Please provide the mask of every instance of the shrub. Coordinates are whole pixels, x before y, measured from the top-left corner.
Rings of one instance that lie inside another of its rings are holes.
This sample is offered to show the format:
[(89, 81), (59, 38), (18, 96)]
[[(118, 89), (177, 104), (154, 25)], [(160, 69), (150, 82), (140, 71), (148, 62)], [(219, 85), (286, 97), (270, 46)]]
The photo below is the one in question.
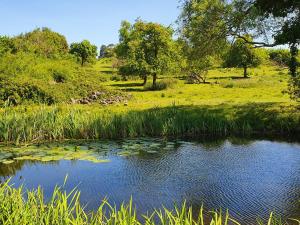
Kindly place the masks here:
[(289, 51), (288, 50), (280, 49), (276, 49), (278, 50), (273, 50), (269, 51), (269, 56), (270, 60), (271, 60), (282, 66), (288, 66), (290, 63), (291, 55)]
[(55, 99), (47, 94), (36, 86), (31, 84), (26, 83), (22, 85), (13, 82), (2, 78), (1, 80), (0, 78), (0, 99), (2, 103), (3, 104), (7, 103), (9, 105), (16, 105), (20, 104), (25, 101), (30, 101), (36, 103), (44, 103), (49, 105), (54, 103)]
[(53, 74), (53, 80), (54, 78), (55, 82), (60, 83), (64, 83), (67, 79), (67, 78), (66, 74), (63, 73), (58, 71), (54, 71)]

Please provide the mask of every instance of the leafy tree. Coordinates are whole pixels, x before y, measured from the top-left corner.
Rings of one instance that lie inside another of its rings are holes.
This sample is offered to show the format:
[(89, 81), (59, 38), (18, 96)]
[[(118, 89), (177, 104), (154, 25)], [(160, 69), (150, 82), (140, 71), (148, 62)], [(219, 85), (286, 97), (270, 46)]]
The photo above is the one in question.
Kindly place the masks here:
[(78, 43), (72, 43), (70, 47), (70, 53), (76, 56), (80, 59), (82, 67), (86, 62), (93, 62), (95, 59), (97, 55), (97, 48), (96, 46), (91, 44), (88, 40), (83, 40), (82, 42)]
[(189, 73), (189, 79), (194, 80), (198, 83), (202, 82), (205, 83), (207, 71), (213, 66), (213, 58), (222, 55), (228, 44), (227, 37), (226, 15), (228, 11), (228, 7), (223, 0), (187, 0), (183, 2), (182, 12), (179, 18), (180, 34), (183, 44), (183, 49), (187, 62), (187, 66), (186, 68)]
[(227, 29), (225, 17), (228, 11), (228, 7), (223, 0), (186, 0), (183, 5), (182, 12), (179, 18), (180, 31), (181, 37), (188, 45), (192, 51), (191, 53), (197, 58), (206, 57), (204, 56), (210, 55), (211, 56), (222, 52), (227, 43)]
[(114, 44), (110, 44), (108, 45), (103, 45), (100, 47), (100, 51), (99, 58), (106, 58), (113, 57), (114, 55), (114, 50), (115, 46)]
[[(255, 48), (249, 44), (245, 43), (246, 42), (242, 39), (238, 38), (234, 43), (229, 51), (225, 60), (225, 66), (230, 67), (239, 67), (244, 69), (244, 78), (248, 77), (247, 69), (250, 67), (258, 66), (261, 62), (261, 60)], [(248, 39), (247, 40), (251, 41), (251, 37), (244, 37)]]
[(176, 67), (175, 65), (177, 54), (175, 41), (172, 39), (173, 31), (171, 28), (162, 26), (162, 25), (155, 23), (149, 23), (138, 20), (132, 25), (127, 22), (122, 22), (121, 28), (119, 32), (120, 34), (120, 43), (117, 47), (116, 52), (119, 59), (123, 61), (123, 64), (120, 69), (121, 73), (136, 75), (138, 75), (144, 79), (144, 85), (147, 81), (147, 78), (150, 74), (153, 78), (153, 87), (155, 90), (158, 73), (159, 75)]
[(19, 52), (20, 51), (32, 53), (50, 58), (66, 55), (69, 51), (69, 47), (65, 37), (58, 33), (54, 32), (48, 28), (39, 28), (32, 31), (18, 36), (12, 39), (15, 47), (15, 51)]

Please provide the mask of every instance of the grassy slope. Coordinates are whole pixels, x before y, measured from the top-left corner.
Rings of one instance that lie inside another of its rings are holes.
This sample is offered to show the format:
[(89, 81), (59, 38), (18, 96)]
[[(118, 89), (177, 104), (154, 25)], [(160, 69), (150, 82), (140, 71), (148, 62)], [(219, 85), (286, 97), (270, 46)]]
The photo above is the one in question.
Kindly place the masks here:
[[(81, 98), (86, 96), (93, 91), (99, 91), (103, 89), (103, 85), (102, 84), (103, 78), (97, 74), (97, 70), (91, 67), (82, 67), (71, 57), (63, 59), (52, 59), (44, 58), (31, 54), (20, 53), (18, 54), (9, 54), (0, 58), (0, 78), (10, 79), (16, 86), (25, 87), (23, 86), (33, 85), (37, 87), (48, 95), (54, 98), (57, 103), (70, 101), (71, 98)], [(65, 80), (62, 82), (56, 82), (55, 78), (55, 74), (59, 74), (63, 75)]]
[[(289, 76), (287, 69), (271, 65), (266, 65), (251, 70), (251, 79), (240, 79), (242, 71), (238, 69), (216, 69), (209, 72), (209, 84), (186, 84), (181, 79), (175, 88), (159, 91), (144, 91), (140, 80), (120, 81), (107, 81), (100, 83), (112, 90), (121, 90), (132, 94), (133, 98), (126, 106), (122, 104), (104, 107), (97, 104), (88, 106), (76, 105), (62, 105), (47, 107), (36, 106), (28, 107), (20, 107), (12, 109), (2, 109), (0, 129), (0, 141), (28, 141), (82, 138), (90, 139), (99, 138), (114, 138), (147, 136), (187, 136), (196, 137), (200, 135), (243, 135), (262, 134), (266, 135), (277, 134), (287, 135), (292, 134), (299, 134), (300, 128), (300, 115), (298, 105), (290, 100), (288, 95), (284, 95), (282, 91), (286, 89)], [(114, 75), (111, 68), (110, 60), (101, 60), (93, 67), (97, 72), (93, 79), (97, 80), (104, 77), (108, 80)]]

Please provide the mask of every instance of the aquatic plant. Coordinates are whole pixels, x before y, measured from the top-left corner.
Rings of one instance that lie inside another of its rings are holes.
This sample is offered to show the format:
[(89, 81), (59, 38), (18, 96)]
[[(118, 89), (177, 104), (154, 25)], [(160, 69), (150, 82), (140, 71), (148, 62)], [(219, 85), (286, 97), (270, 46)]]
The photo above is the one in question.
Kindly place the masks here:
[(98, 163), (108, 162), (109, 160), (103, 158), (96, 149), (89, 149), (86, 146), (86, 150), (79, 146), (68, 144), (69, 145), (55, 145), (57, 146), (49, 145), (26, 146), (20, 147), (0, 147), (0, 163), (6, 164), (10, 164), (15, 162), (24, 160), (37, 161), (47, 162), (51, 161), (68, 160), (83, 160)]
[[(71, 192), (64, 191), (63, 187), (56, 187), (50, 200), (46, 201), (43, 191), (40, 187), (35, 190), (29, 191), (25, 191), (23, 187), (15, 188), (9, 184), (9, 180), (0, 185), (0, 224), (7, 225), (17, 225), (15, 224), (30, 225), (93, 225), (99, 224), (116, 225), (139, 225), (143, 224), (148, 225), (154, 225), (158, 224), (165, 225), (223, 225), (232, 224), (239, 225), (240, 223), (230, 216), (228, 212), (216, 211), (205, 213), (203, 206), (196, 215), (191, 208), (185, 202), (180, 207), (176, 207), (172, 210), (165, 209), (157, 210), (147, 215), (139, 216), (131, 199), (128, 204), (123, 204), (118, 207), (110, 204), (107, 199), (104, 199), (97, 210), (93, 212), (87, 212), (84, 205), (80, 204), (80, 192), (74, 188)], [(260, 225), (282, 225), (287, 224), (272, 214), (266, 222), (260, 221), (257, 223)], [(300, 224), (300, 220), (293, 221)]]
[(242, 136), (258, 134), (261, 135), (297, 135), (300, 131), (300, 113), (291, 106), (274, 104), (258, 103), (251, 104), (236, 105), (198, 106), (179, 106), (175, 105), (168, 107), (133, 110), (120, 110), (120, 108), (100, 108), (96, 106), (87, 107), (79, 106), (41, 106), (29, 108), (24, 107), (0, 109), (0, 142), (13, 142), (17, 144), (21, 142), (34, 142), (51, 141), (69, 139), (112, 139), (149, 136), (150, 137), (189, 137), (212, 136), (224, 136), (235, 135)]

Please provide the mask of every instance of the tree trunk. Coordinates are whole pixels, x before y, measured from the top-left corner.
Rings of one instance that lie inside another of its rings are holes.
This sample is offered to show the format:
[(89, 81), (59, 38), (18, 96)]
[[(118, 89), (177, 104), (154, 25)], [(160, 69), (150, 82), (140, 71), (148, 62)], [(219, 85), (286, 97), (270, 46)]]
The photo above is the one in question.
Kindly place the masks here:
[(147, 82), (147, 75), (144, 75), (143, 80), (143, 84), (141, 85), (145, 86)]
[(248, 78), (247, 67), (247, 66), (242, 67), (244, 68), (244, 78)]
[(289, 69), (292, 77), (296, 77), (297, 73), (297, 57), (296, 59), (298, 52), (298, 51), (297, 47), (295, 43), (293, 43), (290, 45), (291, 61), (290, 59)]
[(155, 72), (153, 75), (153, 85), (152, 86), (154, 90), (156, 87), (157, 74)]
[(85, 65), (84, 64), (84, 58), (82, 56), (81, 61), (81, 66)]

